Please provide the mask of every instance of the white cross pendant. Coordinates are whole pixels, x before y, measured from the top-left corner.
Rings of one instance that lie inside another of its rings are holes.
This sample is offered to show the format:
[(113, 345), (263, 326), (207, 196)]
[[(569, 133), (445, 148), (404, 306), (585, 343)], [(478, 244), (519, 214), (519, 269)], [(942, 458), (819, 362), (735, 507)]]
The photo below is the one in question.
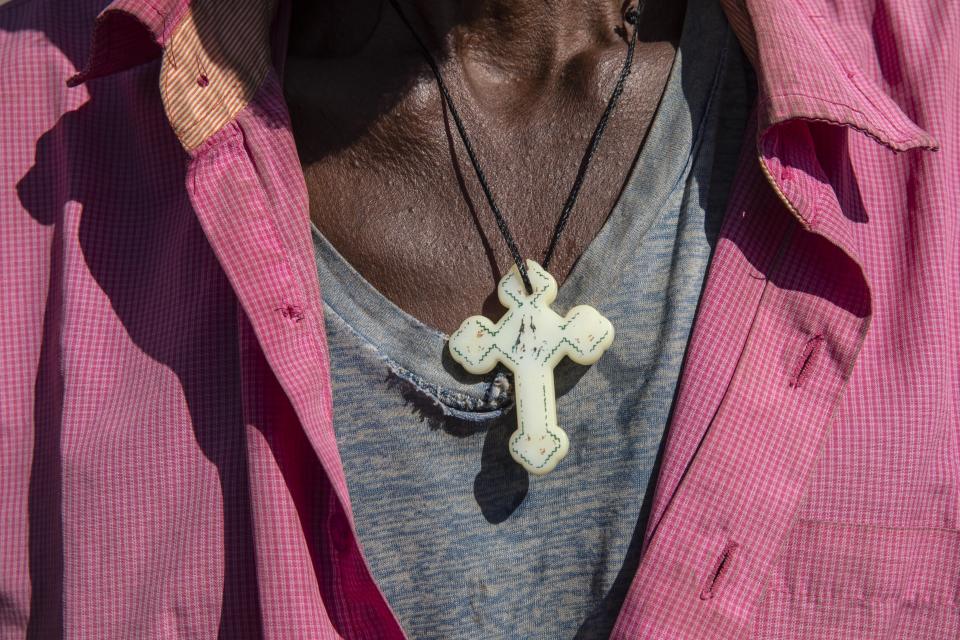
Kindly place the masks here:
[(449, 340), (449, 349), (453, 358), (470, 373), (483, 374), (491, 371), (499, 361), (513, 372), (515, 401), (518, 424), (508, 443), (512, 457), (532, 474), (542, 475), (552, 470), (568, 451), (569, 443), (567, 435), (557, 424), (553, 369), (565, 355), (578, 363), (586, 365), (595, 363), (614, 340), (613, 324), (588, 304), (575, 306), (563, 318), (548, 307), (556, 299), (557, 287), (555, 279), (537, 263), (527, 259), (526, 265), (533, 293), (528, 296), (516, 265), (498, 283), (498, 299), (509, 311), (495, 324), (484, 316), (473, 316), (465, 320)]

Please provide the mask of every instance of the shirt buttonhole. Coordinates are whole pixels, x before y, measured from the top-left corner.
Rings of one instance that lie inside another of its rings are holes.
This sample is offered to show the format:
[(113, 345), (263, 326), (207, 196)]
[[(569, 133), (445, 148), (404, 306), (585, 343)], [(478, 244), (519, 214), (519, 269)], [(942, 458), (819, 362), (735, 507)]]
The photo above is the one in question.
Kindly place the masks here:
[(706, 583), (703, 587), (699, 595), (701, 600), (710, 600), (718, 594), (722, 579), (727, 575), (732, 564), (733, 558), (739, 547), (738, 543), (731, 541), (726, 546), (717, 560), (713, 569), (709, 575)]
[(790, 388), (799, 388), (804, 382), (809, 375), (810, 370), (812, 369), (815, 358), (824, 340), (822, 334), (817, 334), (807, 341), (797, 361), (789, 381)]

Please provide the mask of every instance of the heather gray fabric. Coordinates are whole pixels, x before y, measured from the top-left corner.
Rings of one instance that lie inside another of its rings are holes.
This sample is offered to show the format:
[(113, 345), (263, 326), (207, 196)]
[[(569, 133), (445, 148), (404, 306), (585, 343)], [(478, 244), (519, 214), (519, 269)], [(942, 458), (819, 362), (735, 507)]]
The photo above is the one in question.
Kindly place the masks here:
[(618, 337), (597, 365), (585, 368), (566, 360), (556, 371), (559, 423), (570, 436), (570, 453), (551, 474), (532, 478), (508, 456), (507, 440), (515, 425), (508, 377), (501, 373), (491, 382), (464, 373), (445, 353), (446, 338), (398, 309), (351, 268), (314, 227), (313, 232), (331, 354), (335, 428), (361, 540), (373, 574), (411, 638), (602, 638), (609, 633), (636, 567), (653, 466), (669, 415), (680, 367), (742, 138), (754, 81), (717, 2), (690, 0), (678, 54), (656, 117), (624, 191), (607, 222), (562, 285), (554, 307), (561, 315), (577, 303), (591, 304), (613, 322)]

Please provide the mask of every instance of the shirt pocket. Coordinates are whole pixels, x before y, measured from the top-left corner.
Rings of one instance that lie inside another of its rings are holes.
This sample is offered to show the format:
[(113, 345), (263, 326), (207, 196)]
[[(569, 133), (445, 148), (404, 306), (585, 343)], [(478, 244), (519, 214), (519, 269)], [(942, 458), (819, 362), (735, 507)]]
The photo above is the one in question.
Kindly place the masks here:
[(938, 640), (960, 637), (960, 530), (932, 528), (895, 528), (814, 521), (799, 521), (788, 536), (768, 576), (752, 639), (796, 640), (801, 638)]

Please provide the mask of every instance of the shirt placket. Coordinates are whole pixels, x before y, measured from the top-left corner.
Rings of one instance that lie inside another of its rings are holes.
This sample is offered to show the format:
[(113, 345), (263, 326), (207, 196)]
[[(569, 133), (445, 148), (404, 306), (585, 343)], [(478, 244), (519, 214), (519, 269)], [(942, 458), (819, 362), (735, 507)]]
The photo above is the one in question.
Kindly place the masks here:
[(762, 594), (765, 578), (792, 523), (800, 499), (864, 339), (870, 320), (870, 295), (863, 272), (830, 221), (842, 213), (831, 187), (808, 171), (789, 167), (817, 167), (811, 148), (776, 149), (770, 132), (760, 138), (759, 151), (744, 156), (692, 338), (663, 462), (664, 473), (647, 536), (647, 547), (612, 637), (621, 638), (746, 638)]
[[(309, 233), (307, 195), (278, 80), (272, 73), (263, 83), (253, 101), (236, 118), (191, 153), (187, 182), (190, 198), (205, 233), (240, 302), (245, 414), (247, 419), (249, 466), (254, 499), (251, 509), (254, 530), (258, 532), (258, 565), (261, 599), (270, 602), (291, 598), (296, 604), (286, 608), (270, 605), (265, 611), (285, 610), (293, 618), (265, 625), (274, 629), (301, 629), (322, 637), (377, 638), (404, 637), (400, 626), (370, 574), (354, 528), (347, 488), (332, 425), (332, 399), (321, 301)], [(284, 465), (297, 458), (294, 484), (307, 483), (306, 487), (291, 486)], [(260, 397), (273, 381), (285, 402)], [(302, 572), (304, 561), (312, 563), (317, 584), (309, 584)], [(290, 416), (278, 420), (277, 407), (289, 402)], [(298, 547), (297, 537), (304, 537), (309, 551)], [(311, 448), (313, 456), (295, 450), (297, 446)], [(275, 559), (269, 567), (262, 560)]]

